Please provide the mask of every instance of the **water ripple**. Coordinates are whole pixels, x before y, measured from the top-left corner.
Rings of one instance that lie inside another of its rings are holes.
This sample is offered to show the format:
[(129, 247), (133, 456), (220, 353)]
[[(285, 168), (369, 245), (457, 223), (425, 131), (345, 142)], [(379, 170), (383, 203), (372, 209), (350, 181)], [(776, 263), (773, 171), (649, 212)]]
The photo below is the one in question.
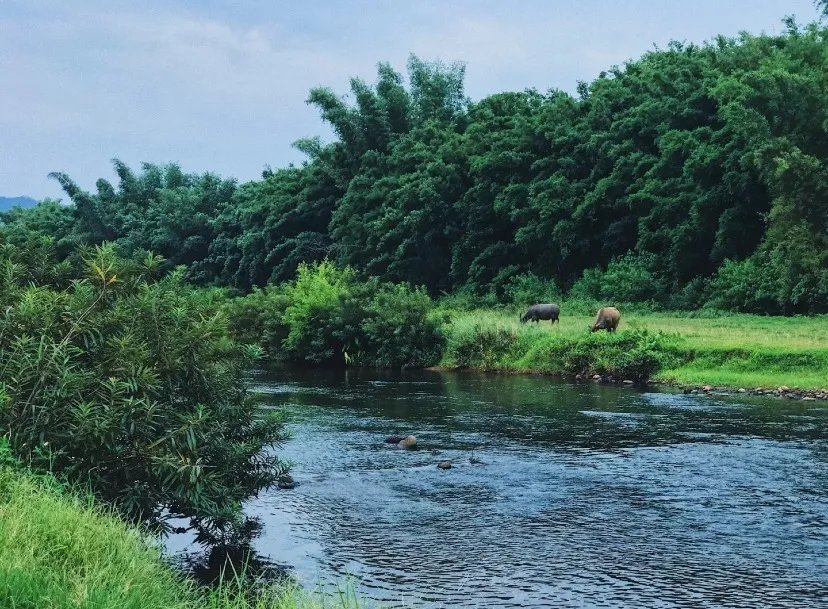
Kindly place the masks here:
[[(266, 530), (257, 543), (257, 551), (293, 566), (296, 577), (309, 584), (355, 575), (364, 594), (396, 607), (677, 607), (783, 608), (828, 606), (828, 410), (778, 401), (711, 400), (692, 396), (562, 384), (549, 379), (425, 373), (392, 376), (282, 373), (274, 379), (256, 378), (268, 394), (264, 403), (289, 410), (293, 437), (280, 451), (295, 463), (294, 476), (301, 484), (293, 491), (271, 491), (249, 504), (248, 511), (262, 517)], [(407, 452), (382, 442), (391, 433), (417, 433), (421, 450)], [(438, 471), (437, 461), (452, 461), (452, 470)]]

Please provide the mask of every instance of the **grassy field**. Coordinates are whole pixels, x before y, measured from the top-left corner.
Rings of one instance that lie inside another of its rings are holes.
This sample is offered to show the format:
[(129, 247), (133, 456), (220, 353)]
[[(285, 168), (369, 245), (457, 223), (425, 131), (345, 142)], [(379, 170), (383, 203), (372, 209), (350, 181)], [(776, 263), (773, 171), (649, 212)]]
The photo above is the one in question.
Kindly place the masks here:
[(768, 317), (749, 315), (722, 315), (690, 316), (679, 313), (643, 313), (622, 311), (621, 323), (616, 337), (591, 335), (588, 330), (594, 318), (578, 310), (569, 315), (564, 302), (560, 322), (553, 327), (547, 322), (520, 324), (518, 311), (483, 310), (448, 313), (451, 321), (446, 325), (448, 344), (442, 364), (447, 367), (469, 366), (483, 369), (555, 373), (608, 373), (622, 377), (629, 370), (636, 372), (634, 357), (653, 356), (659, 361), (646, 363), (651, 379), (681, 385), (707, 385), (749, 388), (786, 386), (812, 390), (828, 388), (828, 316), (802, 317)]
[(90, 501), (73, 497), (52, 483), (0, 465), (0, 606), (21, 609), (198, 609), (358, 609), (363, 603), (352, 593), (324, 597), (292, 587), (274, 588), (260, 597), (252, 598), (236, 583), (208, 591), (199, 589), (184, 579), (162, 561), (159, 548), (148, 542), (138, 531), (127, 526), (115, 516), (103, 512)]

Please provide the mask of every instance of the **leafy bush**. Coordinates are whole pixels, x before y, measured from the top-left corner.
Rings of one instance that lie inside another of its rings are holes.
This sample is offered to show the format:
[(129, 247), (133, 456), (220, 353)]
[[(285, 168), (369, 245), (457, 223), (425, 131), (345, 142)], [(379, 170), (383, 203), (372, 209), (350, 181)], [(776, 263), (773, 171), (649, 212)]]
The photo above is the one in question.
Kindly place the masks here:
[(709, 285), (708, 305), (714, 308), (754, 312), (776, 312), (778, 308), (774, 292), (773, 279), (766, 274), (768, 269), (762, 268), (755, 256), (738, 262), (726, 259), (715, 276), (711, 281)]
[(290, 302), (285, 286), (268, 286), (264, 288), (255, 288), (249, 295), (228, 300), (224, 305), (231, 335), (242, 344), (259, 345), (269, 354), (281, 353), (283, 341), (287, 338), (288, 328), (282, 322), (284, 314)]
[(48, 471), (83, 484), (131, 518), (158, 521), (163, 514), (189, 517), (198, 528), (220, 534), (237, 520), (240, 502), (274, 481), (283, 468), (277, 458), (263, 449), (280, 439), (280, 421), (257, 412), (246, 391), (243, 374), (257, 353), (230, 340), (225, 316), (218, 311), (211, 296), (195, 291), (183, 282), (181, 268), (155, 281), (160, 259), (150, 257), (140, 266), (115, 257), (111, 245), (92, 249), (85, 274), (74, 279), (68, 289), (32, 284), (7, 257), (3, 262), (6, 271), (0, 278), (0, 293), (5, 314), (0, 321), (0, 422), (14, 454), (37, 471)]
[(667, 306), (671, 309), (692, 312), (696, 312), (705, 305), (707, 296), (707, 283), (705, 279), (698, 277), (693, 279), (668, 297)]
[(587, 269), (571, 288), (571, 294), (576, 297), (585, 297), (607, 302), (622, 303), (653, 301), (662, 301), (666, 297), (667, 287), (664, 281), (657, 276), (655, 257), (648, 255), (627, 254), (610, 262), (606, 270), (596, 269)]
[(450, 294), (442, 294), (437, 301), (439, 309), (447, 311), (470, 311), (482, 308), (494, 308), (499, 307), (500, 303), (493, 292), (482, 295), (477, 294), (468, 287), (464, 287), (455, 291)]
[(458, 368), (477, 368), (487, 370), (498, 370), (506, 367), (508, 361), (516, 356), (520, 342), (519, 331), (513, 327), (504, 325), (464, 319), (452, 323), (448, 331), (446, 351), (444, 360), (448, 366)]
[(440, 330), (440, 321), (432, 312), (432, 301), (423, 289), (413, 289), (403, 284), (386, 284), (380, 286), (367, 302), (364, 318), (360, 327), (360, 340), (364, 342), (363, 350), (357, 353), (358, 361), (374, 367), (402, 368), (409, 367), (420, 368), (435, 364), (440, 359), (444, 344), (444, 338)]
[(543, 279), (532, 273), (524, 273), (515, 276), (507, 283), (504, 289), (504, 293), (505, 299), (515, 305), (524, 306), (540, 303), (545, 303), (554, 302), (560, 299), (560, 290), (552, 279)]
[(300, 264), (295, 281), (277, 287), (269, 286), (231, 303), (226, 307), (232, 319), (231, 328), (238, 339), (251, 344), (258, 344), (273, 357), (282, 357), (292, 361), (316, 364), (350, 364), (390, 368), (423, 367), (436, 363), (439, 359), (443, 343), (439, 321), (433, 311), (432, 301), (424, 290), (403, 284), (382, 283), (374, 279), (359, 281), (351, 268), (341, 269), (327, 260), (310, 265)]
[(364, 314), (354, 297), (354, 273), (349, 269), (340, 269), (328, 260), (314, 265), (303, 264), (299, 266), (296, 279), (286, 290), (289, 303), (282, 317), (282, 323), (287, 327), (288, 333), (282, 344), (286, 354), (291, 359), (318, 364), (323, 362), (344, 361), (344, 353), (355, 348)]
[(739, 261), (726, 260), (709, 283), (707, 306), (722, 309), (753, 313), (777, 314), (812, 313), (828, 309), (828, 258), (818, 252), (806, 254), (794, 242), (771, 251), (761, 250), (747, 259)]

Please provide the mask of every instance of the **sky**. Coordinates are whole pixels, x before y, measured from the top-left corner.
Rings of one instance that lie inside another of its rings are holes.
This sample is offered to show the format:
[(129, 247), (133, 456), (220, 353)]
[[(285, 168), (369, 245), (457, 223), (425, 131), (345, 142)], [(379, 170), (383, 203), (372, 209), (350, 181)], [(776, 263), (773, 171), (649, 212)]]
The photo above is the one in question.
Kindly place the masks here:
[(386, 60), (403, 73), (411, 52), (426, 60), (461, 61), (466, 64), (466, 93), (473, 101), (499, 91), (527, 89), (575, 91), (578, 80), (591, 80), (600, 72), (675, 40), (700, 43), (721, 34), (782, 32), (784, 15), (795, 15), (801, 24), (817, 18), (812, 0), (524, 0), (511, 2), (480, 0), (220, 1), (0, 0), (0, 196), (66, 197), (47, 173), (63, 170), (84, 188), (93, 189), (97, 177), (114, 178), (110, 159), (117, 157), (137, 168), (141, 162), (178, 162), (188, 173), (210, 171), (243, 181), (258, 178), (266, 166), (278, 167), (302, 161), (302, 154), (290, 146), (296, 139), (318, 135), (330, 140), (333, 136), (314, 108), (305, 103), (310, 88), (324, 85), (345, 96), (352, 76), (374, 83), (377, 63)]

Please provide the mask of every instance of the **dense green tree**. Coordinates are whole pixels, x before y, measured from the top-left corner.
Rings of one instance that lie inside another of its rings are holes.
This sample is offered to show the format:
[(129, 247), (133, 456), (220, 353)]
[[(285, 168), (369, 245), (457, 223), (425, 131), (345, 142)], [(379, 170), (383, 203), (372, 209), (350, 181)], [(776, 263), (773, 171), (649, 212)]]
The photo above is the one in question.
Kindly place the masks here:
[(238, 188), (230, 205), (225, 206), (212, 223), (215, 235), (205, 258), (194, 265), (190, 275), (205, 282), (214, 281), (245, 290), (271, 282), (279, 282), (291, 279), (300, 263), (321, 260), (331, 252), (331, 242), (328, 232), (332, 211), (342, 193), (337, 184), (336, 173), (322, 160), (335, 151), (328, 149), (320, 151), (317, 161), (301, 168), (290, 168), (268, 173), (262, 180), (246, 183)]
[[(653, 300), (669, 306), (696, 307), (706, 301), (731, 308), (768, 312), (826, 311), (826, 183), (828, 155), (828, 56), (825, 52), (828, 30), (818, 24), (802, 26), (787, 18), (784, 34), (719, 38), (703, 45), (672, 43), (578, 85), (576, 97), (563, 91), (499, 93), (471, 104), (463, 92), (464, 67), (409, 59), (405, 77), (386, 64), (379, 64), (375, 84), (353, 79), (346, 98), (322, 86), (311, 91), (308, 99), (338, 136), (329, 144), (312, 137), (295, 143), (308, 159), (299, 166), (264, 173), (262, 179), (238, 186), (214, 177), (183, 174), (177, 167), (146, 166), (137, 175), (117, 160), (118, 187), (100, 180), (95, 195), (82, 191), (65, 175), (56, 175), (72, 200), (70, 222), (58, 208), (18, 211), (5, 230), (47, 232), (60, 244), (114, 242), (126, 253), (157, 250), (176, 263), (190, 264), (189, 278), (245, 290), (291, 279), (300, 263), (330, 258), (362, 275), (425, 286), (433, 294), (461, 289), (506, 300), (521, 276), (567, 290), (583, 278), (579, 289), (615, 299), (597, 284), (618, 285), (618, 277), (637, 277)], [(755, 276), (767, 277), (754, 298), (730, 296), (727, 281), (746, 287)], [(643, 293), (632, 286), (625, 294)]]
[(199, 175), (183, 173), (177, 165), (160, 166), (147, 163), (143, 164), (141, 173), (136, 175), (122, 160), (114, 159), (113, 164), (119, 179), (117, 188), (105, 179), (98, 179), (96, 193), (92, 194), (83, 190), (64, 173), (51, 174), (61, 185), (73, 203), (74, 222), (72, 239), (87, 244), (97, 244), (107, 241), (114, 242), (124, 254), (130, 255), (136, 252), (151, 251), (164, 256), (172, 265), (193, 263), (204, 259), (214, 238), (212, 220), (230, 200), (237, 186), (233, 180), (224, 180), (210, 173)]

